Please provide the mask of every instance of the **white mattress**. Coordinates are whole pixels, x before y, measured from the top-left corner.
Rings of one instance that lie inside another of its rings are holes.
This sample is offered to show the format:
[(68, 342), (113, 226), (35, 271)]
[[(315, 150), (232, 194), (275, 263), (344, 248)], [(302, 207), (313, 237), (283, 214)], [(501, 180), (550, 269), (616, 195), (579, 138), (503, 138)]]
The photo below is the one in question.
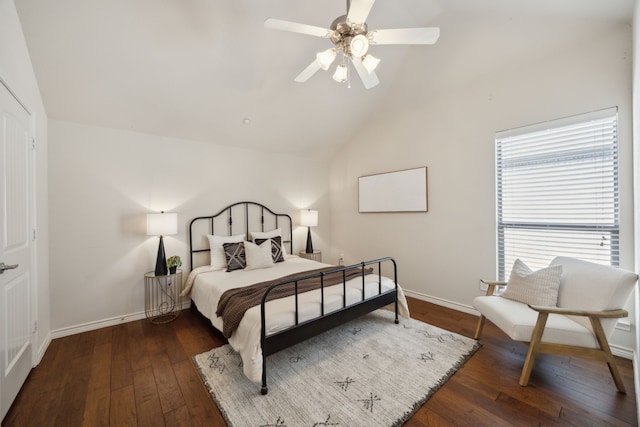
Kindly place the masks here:
[[(187, 280), (183, 296), (191, 292), (191, 297), (200, 312), (209, 319), (218, 330), (223, 331), (222, 319), (215, 314), (219, 298), (227, 290), (275, 279), (291, 274), (331, 266), (325, 264), (294, 256), (289, 255), (284, 262), (276, 263), (273, 267), (254, 270), (237, 270), (232, 272), (220, 271), (211, 271), (208, 266), (198, 268), (192, 271)], [(260, 382), (262, 373), (262, 354), (260, 344), (261, 321), (260, 316), (260, 305), (248, 309), (237, 329), (229, 339), (229, 344), (242, 356), (244, 373), (251, 381)], [(277, 332), (295, 324), (294, 296), (268, 302), (266, 306), (267, 318), (267, 334)], [(320, 289), (299, 295), (299, 322), (320, 316)], [(342, 284), (325, 288), (325, 314), (343, 307)], [(347, 281), (347, 305), (362, 300), (362, 277)], [(378, 294), (378, 275), (365, 275), (365, 298)], [(398, 286), (399, 313), (405, 317), (409, 318), (409, 311), (403, 291)], [(394, 288), (393, 280), (382, 276), (382, 292)]]

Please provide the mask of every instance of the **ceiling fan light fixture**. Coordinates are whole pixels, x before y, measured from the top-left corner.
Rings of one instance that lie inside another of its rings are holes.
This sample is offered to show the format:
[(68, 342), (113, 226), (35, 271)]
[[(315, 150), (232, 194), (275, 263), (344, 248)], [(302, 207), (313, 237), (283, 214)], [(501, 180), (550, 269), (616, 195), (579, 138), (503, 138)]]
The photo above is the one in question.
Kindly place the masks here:
[(367, 53), (369, 46), (369, 41), (365, 35), (360, 34), (353, 37), (350, 42), (349, 45), (351, 55), (355, 57), (363, 57)]
[(331, 48), (324, 51), (317, 53), (316, 58), (318, 63), (323, 70), (327, 70), (331, 65), (335, 59), (337, 55), (335, 48)]
[(377, 58), (370, 54), (367, 54), (362, 60), (362, 64), (369, 74), (371, 74), (377, 67), (381, 60)]
[(336, 70), (334, 74), (333, 73), (333, 78), (336, 82), (343, 83), (348, 81), (348, 71), (347, 66), (345, 62), (341, 62), (336, 68)]
[(369, 27), (366, 21), (376, 0), (347, 0), (347, 13), (336, 18), (328, 28), (271, 18), (265, 19), (264, 24), (265, 28), (309, 35), (329, 40), (334, 46), (330, 49), (316, 53), (316, 58), (298, 75), (293, 79), (297, 82), (305, 82), (321, 69), (328, 70), (335, 61), (337, 55), (341, 54), (342, 58), (333, 75), (333, 79), (338, 82), (346, 82), (349, 88), (352, 70), (356, 72), (366, 89), (372, 88), (380, 83), (375, 71), (381, 60), (367, 53), (371, 45), (431, 45), (437, 42), (440, 35), (440, 28), (436, 27), (402, 28), (375, 30), (369, 31)]

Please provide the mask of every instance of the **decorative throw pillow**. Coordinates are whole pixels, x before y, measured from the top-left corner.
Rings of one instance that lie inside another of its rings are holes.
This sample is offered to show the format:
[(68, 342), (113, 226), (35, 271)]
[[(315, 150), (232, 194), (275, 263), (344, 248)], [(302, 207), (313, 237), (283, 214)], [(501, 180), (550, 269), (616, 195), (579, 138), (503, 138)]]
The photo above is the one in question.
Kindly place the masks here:
[(242, 234), (240, 235), (228, 236), (208, 235), (209, 245), (210, 246), (211, 270), (222, 270), (227, 268), (227, 263), (223, 246), (224, 243), (238, 243), (244, 241), (246, 235)]
[(538, 270), (534, 272), (519, 259), (515, 260), (507, 285), (506, 289), (502, 294), (503, 297), (526, 304), (544, 306), (557, 306), (557, 301), (562, 270), (562, 265), (554, 265)]
[[(250, 232), (251, 238), (254, 242), (258, 239), (265, 239), (277, 237), (282, 237), (282, 231), (280, 227), (276, 229), (271, 231), (265, 232)], [(283, 257), (285, 260), (287, 257), (286, 248), (286, 244), (281, 245)]]
[(279, 236), (268, 239), (260, 238), (255, 239), (254, 241), (257, 245), (261, 245), (264, 241), (270, 240), (272, 258), (274, 263), (283, 262), (284, 260), (282, 240), (280, 236)]
[(246, 265), (246, 260), (244, 242), (240, 242), (238, 243), (224, 243), (223, 245), (227, 268), (226, 271), (228, 272), (240, 269), (244, 269)]
[(246, 262), (245, 270), (251, 270), (255, 269), (272, 267), (274, 265), (274, 261), (272, 257), (272, 252), (270, 239), (266, 239), (259, 245), (252, 242), (244, 242)]

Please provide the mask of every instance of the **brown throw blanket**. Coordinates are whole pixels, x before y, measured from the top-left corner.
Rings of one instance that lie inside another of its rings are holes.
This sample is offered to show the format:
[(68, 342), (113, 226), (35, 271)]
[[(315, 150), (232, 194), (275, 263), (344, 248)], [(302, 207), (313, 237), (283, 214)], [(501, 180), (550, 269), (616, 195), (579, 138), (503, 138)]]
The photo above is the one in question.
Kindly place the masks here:
[[(333, 270), (337, 267), (333, 266), (293, 274), (273, 280), (267, 281), (244, 287), (227, 290), (222, 294), (215, 314), (223, 318), (223, 333), (226, 338), (230, 337), (237, 327), (248, 308), (259, 305), (267, 288), (277, 283), (298, 279), (325, 271)], [(293, 282), (276, 288), (271, 291), (267, 299), (268, 301), (293, 295), (295, 294), (295, 286)], [(298, 282), (298, 294), (320, 288), (321, 280), (319, 276), (303, 280)], [(343, 282), (343, 272), (339, 271), (324, 275), (324, 286), (330, 286)], [(358, 277), (362, 277), (362, 268), (353, 268), (345, 271), (345, 281)], [(365, 268), (365, 275), (373, 272), (373, 268)]]

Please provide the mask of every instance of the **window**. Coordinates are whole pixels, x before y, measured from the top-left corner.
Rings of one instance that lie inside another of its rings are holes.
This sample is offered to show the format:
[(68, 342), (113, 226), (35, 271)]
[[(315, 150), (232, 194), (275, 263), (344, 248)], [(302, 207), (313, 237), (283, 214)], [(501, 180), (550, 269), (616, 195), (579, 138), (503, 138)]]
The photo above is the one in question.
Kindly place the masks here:
[(619, 266), (619, 215), (617, 129), (617, 108), (605, 110), (496, 133), (498, 275), (504, 281), (516, 258), (520, 258), (533, 269), (545, 267), (556, 256), (570, 256), (608, 265)]

